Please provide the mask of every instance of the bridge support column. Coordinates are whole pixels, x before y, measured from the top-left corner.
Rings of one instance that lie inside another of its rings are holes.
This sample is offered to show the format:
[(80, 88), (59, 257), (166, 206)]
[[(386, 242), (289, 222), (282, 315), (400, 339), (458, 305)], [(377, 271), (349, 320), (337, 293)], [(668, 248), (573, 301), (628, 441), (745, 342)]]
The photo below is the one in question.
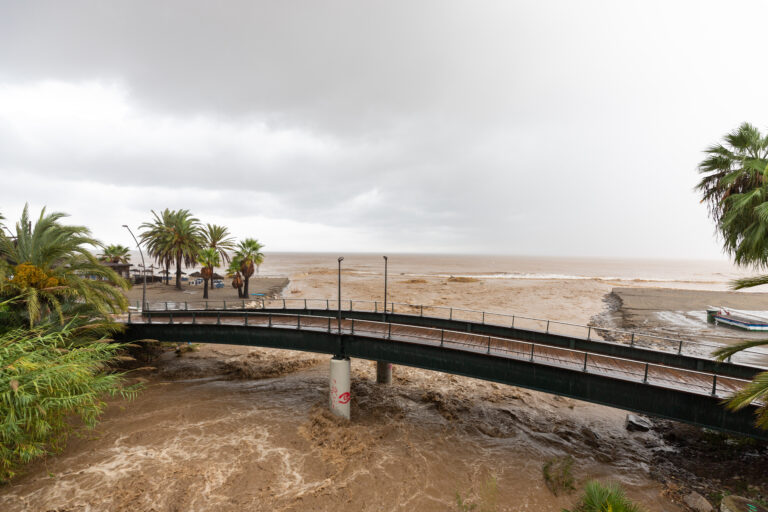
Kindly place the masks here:
[(393, 365), (391, 363), (383, 361), (376, 361), (377, 384), (391, 384), (392, 380), (392, 369)]
[(350, 408), (351, 402), (350, 387), (351, 363), (349, 358), (343, 358), (336, 356), (331, 359), (330, 366), (330, 408), (333, 413), (348, 420), (350, 419)]

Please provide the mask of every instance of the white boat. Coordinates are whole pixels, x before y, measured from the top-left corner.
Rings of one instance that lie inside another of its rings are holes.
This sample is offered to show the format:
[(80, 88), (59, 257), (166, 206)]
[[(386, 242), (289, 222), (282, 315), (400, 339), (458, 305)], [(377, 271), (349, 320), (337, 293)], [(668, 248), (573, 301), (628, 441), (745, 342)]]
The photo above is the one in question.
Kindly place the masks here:
[(768, 318), (760, 316), (747, 312), (721, 307), (711, 307), (707, 309), (707, 321), (717, 325), (722, 324), (741, 329), (751, 331), (768, 331)]

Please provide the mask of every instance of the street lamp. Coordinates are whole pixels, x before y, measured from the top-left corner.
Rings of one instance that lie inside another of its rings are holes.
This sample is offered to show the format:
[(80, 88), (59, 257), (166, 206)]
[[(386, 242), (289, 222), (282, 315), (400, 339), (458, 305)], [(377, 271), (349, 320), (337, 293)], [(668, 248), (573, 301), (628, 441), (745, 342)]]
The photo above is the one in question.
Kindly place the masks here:
[(385, 263), (384, 284), (384, 321), (386, 321), (387, 307), (387, 270), (388, 258), (385, 254), (383, 257)]
[(130, 229), (127, 225), (122, 225), (122, 227), (126, 228), (129, 232), (133, 238), (136, 243), (139, 250), (142, 261), (142, 273), (144, 277), (143, 279), (142, 300), (142, 304), (141, 311), (143, 312), (146, 306), (146, 267), (144, 259), (142, 250), (138, 241)]
[(341, 335), (341, 263), (344, 259), (344, 257), (339, 257), (338, 260), (338, 331)]

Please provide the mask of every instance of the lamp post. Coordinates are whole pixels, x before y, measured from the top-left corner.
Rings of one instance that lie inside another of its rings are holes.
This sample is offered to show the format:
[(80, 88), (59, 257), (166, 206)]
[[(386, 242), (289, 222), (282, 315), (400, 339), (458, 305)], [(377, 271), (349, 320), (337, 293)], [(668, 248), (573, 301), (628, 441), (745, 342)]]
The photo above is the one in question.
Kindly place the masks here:
[(341, 263), (344, 259), (344, 257), (339, 257), (338, 260), (338, 311), (337, 309), (338, 315), (338, 331), (341, 335)]
[(384, 266), (384, 319), (386, 322), (387, 306), (387, 274), (388, 258), (385, 254), (383, 257), (385, 265)]
[[(377, 383), (382, 384), (391, 384), (392, 378), (392, 364), (385, 361), (377, 361)], [(383, 257), (385, 265), (384, 266), (384, 308), (383, 319), (385, 323), (387, 320), (387, 290), (388, 258), (385, 254)]]
[(142, 307), (141, 309), (143, 313), (146, 306), (146, 267), (143, 255), (143, 252), (138, 241), (130, 229), (127, 225), (122, 225), (122, 227), (126, 228), (129, 232), (133, 238), (136, 243), (139, 250), (142, 261), (143, 286), (142, 291)]

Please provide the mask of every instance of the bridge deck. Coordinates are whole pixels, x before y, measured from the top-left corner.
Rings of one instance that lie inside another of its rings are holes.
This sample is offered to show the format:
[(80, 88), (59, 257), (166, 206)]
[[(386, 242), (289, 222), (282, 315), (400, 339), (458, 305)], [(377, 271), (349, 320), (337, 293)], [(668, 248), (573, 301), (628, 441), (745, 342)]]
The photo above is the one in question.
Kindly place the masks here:
[(577, 350), (524, 341), (479, 334), (401, 324), (343, 318), (340, 331), (336, 318), (293, 314), (271, 313), (230, 314), (222, 317), (190, 315), (177, 312), (173, 315), (151, 313), (152, 318), (162, 317), (165, 322), (174, 324), (245, 325), (278, 329), (297, 329), (335, 334), (366, 336), (393, 341), (421, 344), (516, 359), (524, 361), (608, 376), (613, 378), (664, 386), (699, 394), (717, 397), (725, 397), (742, 388), (749, 381), (713, 373), (688, 370), (582, 350)]
[[(397, 322), (473, 332), (577, 348), (588, 346), (590, 351), (698, 370), (717, 371), (724, 375), (751, 379), (758, 370), (768, 370), (768, 351), (756, 347), (737, 353), (727, 364), (716, 361), (712, 354), (715, 349), (743, 340), (741, 336), (723, 336), (707, 334), (705, 340), (678, 333), (659, 334), (583, 325), (511, 314), (429, 305), (419, 305), (387, 302), (386, 307), (377, 301), (355, 300), (343, 300), (342, 315), (350, 318), (382, 320), (386, 311), (387, 319)], [(336, 315), (337, 301), (328, 299), (287, 298), (229, 301), (164, 302), (148, 304), (148, 310), (157, 313), (164, 311), (251, 311), (292, 313), (321, 316)]]
[(732, 432), (767, 438), (768, 434), (752, 427), (754, 406), (736, 413), (726, 412), (719, 402), (749, 381), (708, 372), (694, 371), (587, 351), (473, 333), (395, 323), (343, 318), (340, 327), (335, 317), (248, 312), (215, 316), (178, 311), (171, 314), (147, 314), (145, 318), (133, 316), (125, 337), (132, 340), (146, 338), (163, 340), (242, 344), (335, 353), (343, 350), (350, 356), (381, 360), (508, 383)]
[[(495, 324), (479, 323), (403, 313), (388, 313), (386, 319), (393, 323), (444, 329), (448, 331), (464, 332), (572, 349), (684, 369), (715, 373), (723, 377), (733, 377), (743, 379), (751, 379), (763, 369), (742, 363), (716, 361), (709, 357), (698, 357), (688, 353), (682, 353), (652, 346), (629, 345), (599, 338), (583, 338), (545, 331), (502, 326)], [(229, 309), (225, 310), (209, 309), (189, 312), (200, 318), (207, 316), (240, 318), (244, 313), (255, 313), (290, 314), (308, 316), (337, 317), (338, 311), (334, 310), (258, 309), (253, 310)], [(342, 310), (342, 316), (347, 319), (381, 321), (384, 315), (367, 311), (349, 310)], [(166, 311), (149, 311), (145, 313), (158, 317), (178, 315), (185, 310), (176, 310), (170, 309)]]

